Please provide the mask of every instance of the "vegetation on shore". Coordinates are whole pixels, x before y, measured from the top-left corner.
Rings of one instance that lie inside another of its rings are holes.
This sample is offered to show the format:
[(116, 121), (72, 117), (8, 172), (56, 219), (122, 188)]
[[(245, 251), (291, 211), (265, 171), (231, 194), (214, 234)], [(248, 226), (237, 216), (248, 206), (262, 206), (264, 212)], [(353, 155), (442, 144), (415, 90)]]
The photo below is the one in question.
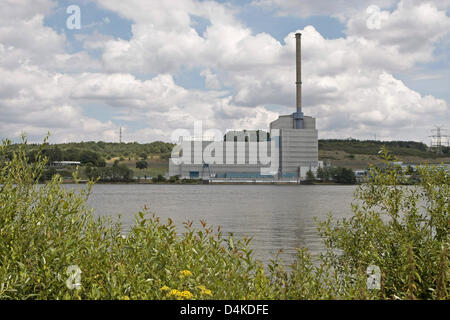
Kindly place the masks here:
[[(450, 299), (448, 258), (449, 254), (449, 173), (442, 168), (426, 167), (419, 169), (420, 185), (403, 187), (404, 172), (393, 165), (381, 170), (372, 167), (371, 180), (357, 188), (352, 218), (336, 220), (331, 216), (325, 221), (318, 222), (318, 229), (326, 249), (319, 257), (314, 257), (305, 249), (299, 249), (296, 260), (288, 267), (276, 258), (266, 268), (254, 258), (248, 239), (234, 239), (232, 235), (224, 236), (219, 227), (214, 229), (202, 221), (202, 229), (194, 229), (188, 220), (185, 224), (185, 232), (178, 233), (171, 220), (165, 223), (144, 210), (136, 215), (136, 223), (126, 233), (120, 222), (105, 218), (95, 218), (86, 204), (93, 182), (89, 183), (79, 191), (63, 189), (61, 176), (55, 174), (46, 185), (36, 186), (48, 162), (39, 151), (31, 162), (27, 155), (26, 140), (10, 154), (9, 142), (3, 141), (0, 155), (0, 299)], [(381, 274), (379, 289), (368, 289), (366, 271), (371, 265), (379, 267)], [(387, 164), (391, 157), (385, 149), (382, 155)]]
[[(96, 179), (100, 183), (160, 183), (191, 184), (200, 182), (187, 179), (178, 180), (157, 178), (165, 176), (168, 170), (168, 164), (173, 144), (158, 141), (146, 144), (132, 143), (109, 143), (101, 142), (87, 142), (56, 144), (41, 146), (37, 144), (26, 145), (26, 154), (32, 162), (40, 148), (50, 163), (54, 161), (78, 161), (82, 164), (79, 173), (80, 179)], [(353, 139), (339, 140), (319, 140), (319, 159), (324, 161), (326, 168), (320, 169), (314, 177), (311, 173), (304, 183), (315, 184), (354, 184), (356, 179), (350, 169), (367, 169), (370, 164), (378, 165), (382, 164), (376, 153), (383, 144), (387, 145), (399, 159), (408, 163), (421, 163), (426, 160), (432, 163), (450, 162), (449, 148), (444, 146), (442, 155), (437, 155), (423, 143), (403, 141), (382, 142), (378, 141), (361, 141)], [(62, 175), (65, 183), (73, 183), (72, 177), (75, 167), (67, 166), (61, 168), (47, 167), (45, 171), (41, 176), (41, 182), (48, 181), (56, 174)], [(10, 153), (17, 149), (18, 144), (10, 145), (6, 152)], [(414, 175), (407, 184), (417, 183)]]
[[(113, 143), (99, 141), (101, 142), (84, 142), (47, 145), (43, 147), (37, 144), (26, 145), (27, 156), (32, 160), (40, 148), (49, 161), (80, 161), (82, 168), (79, 173), (80, 177), (88, 180), (89, 176), (85, 171), (97, 172), (101, 178), (100, 182), (131, 182), (126, 179), (118, 179), (116, 174), (112, 173), (112, 169), (101, 169), (105, 167), (112, 167), (117, 160), (121, 166), (125, 166), (132, 171), (132, 176), (139, 181), (145, 181), (160, 175), (164, 176), (167, 172), (170, 153), (174, 144), (159, 141), (143, 144), (135, 142), (129, 143)], [(450, 162), (450, 148), (443, 145), (442, 154), (438, 155), (422, 143), (411, 141), (362, 141), (354, 139), (321, 139), (319, 143), (319, 160), (323, 160), (326, 165), (331, 165), (333, 170), (352, 169), (367, 169), (370, 164), (378, 165), (382, 163), (377, 154), (382, 145), (387, 146), (393, 155), (397, 156), (401, 162), (418, 164), (427, 161), (433, 163)], [(59, 169), (58, 173), (70, 182), (73, 171), (69, 167), (63, 170)], [(56, 170), (49, 167), (42, 177), (42, 180), (50, 180)], [(347, 173), (341, 172), (345, 177), (340, 183), (348, 183), (351, 179)], [(336, 183), (335, 173), (331, 172), (323, 176), (330, 176)], [(15, 150), (19, 145), (10, 145), (8, 152)], [(317, 177), (320, 181), (330, 182), (327, 178), (323, 178)], [(92, 171), (86, 167), (93, 167)]]
[(306, 181), (311, 182), (333, 182), (339, 184), (356, 184), (356, 177), (353, 170), (347, 168), (337, 167), (318, 167), (315, 175), (310, 169), (307, 173), (306, 177)]

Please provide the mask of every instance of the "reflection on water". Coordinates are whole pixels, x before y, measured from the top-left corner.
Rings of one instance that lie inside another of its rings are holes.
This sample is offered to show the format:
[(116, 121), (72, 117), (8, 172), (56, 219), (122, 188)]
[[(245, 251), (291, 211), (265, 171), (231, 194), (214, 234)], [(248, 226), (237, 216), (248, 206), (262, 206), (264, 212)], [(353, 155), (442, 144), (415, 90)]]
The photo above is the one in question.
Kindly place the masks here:
[(199, 226), (200, 219), (204, 219), (211, 225), (216, 226), (220, 225), (224, 234), (231, 232), (237, 237), (253, 237), (252, 246), (258, 259), (267, 262), (282, 248), (284, 252), (280, 257), (290, 261), (295, 253), (295, 248), (306, 247), (317, 254), (322, 246), (317, 233), (314, 218), (324, 219), (330, 211), (336, 217), (350, 216), (351, 212), (350, 204), (353, 198), (354, 186), (312, 186), (248, 185), (95, 185), (89, 203), (96, 211), (96, 215), (106, 215), (115, 217), (121, 214), (124, 227), (129, 228), (134, 222), (135, 214), (146, 206), (164, 221), (169, 217), (174, 220), (178, 230), (182, 230), (184, 221), (193, 220), (195, 226)]

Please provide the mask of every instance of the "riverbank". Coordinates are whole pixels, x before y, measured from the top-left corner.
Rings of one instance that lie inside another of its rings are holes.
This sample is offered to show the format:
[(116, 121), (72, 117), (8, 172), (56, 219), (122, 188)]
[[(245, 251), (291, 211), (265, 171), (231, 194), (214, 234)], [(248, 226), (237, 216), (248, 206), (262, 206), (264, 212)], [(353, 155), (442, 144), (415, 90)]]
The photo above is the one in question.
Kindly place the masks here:
[[(108, 185), (317, 185), (344, 186), (355, 185), (353, 184), (349, 184), (339, 183), (331, 181), (323, 182), (317, 181), (313, 182), (305, 181), (300, 181), (300, 183), (297, 181), (280, 181), (276, 180), (270, 181), (238, 181), (232, 180), (228, 181), (224, 180), (217, 181), (205, 180), (201, 180), (193, 182), (180, 182), (182, 181), (172, 182), (167, 181), (165, 182), (152, 182), (152, 180), (135, 180), (131, 181), (119, 181), (115, 182), (99, 181), (95, 184)], [(64, 179), (62, 184), (76, 184), (75, 180), (71, 179)], [(82, 184), (86, 184), (89, 180), (78, 180), (77, 183)]]

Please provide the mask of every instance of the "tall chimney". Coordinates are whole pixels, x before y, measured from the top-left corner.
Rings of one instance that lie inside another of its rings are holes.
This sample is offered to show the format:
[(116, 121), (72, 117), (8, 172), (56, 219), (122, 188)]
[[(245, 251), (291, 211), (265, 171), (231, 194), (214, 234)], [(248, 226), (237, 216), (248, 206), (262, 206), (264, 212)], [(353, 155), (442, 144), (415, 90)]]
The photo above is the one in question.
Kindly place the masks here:
[(297, 101), (296, 105), (297, 109), (297, 112), (301, 112), (302, 107), (301, 94), (302, 85), (301, 76), (301, 33), (298, 33), (294, 36), (296, 36), (296, 87)]
[(300, 129), (303, 127), (303, 123), (302, 102), (302, 92), (301, 69), (301, 33), (295, 33), (296, 41), (296, 111), (293, 115), (295, 126), (295, 128)]

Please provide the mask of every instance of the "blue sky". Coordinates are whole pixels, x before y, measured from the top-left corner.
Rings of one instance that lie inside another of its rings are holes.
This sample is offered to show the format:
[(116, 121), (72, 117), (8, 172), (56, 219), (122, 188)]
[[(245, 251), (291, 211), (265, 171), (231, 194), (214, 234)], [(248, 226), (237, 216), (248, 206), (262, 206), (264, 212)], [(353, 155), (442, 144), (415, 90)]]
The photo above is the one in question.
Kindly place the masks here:
[[(78, 41), (75, 36), (81, 34), (91, 34), (95, 32), (126, 40), (130, 40), (132, 36), (132, 27), (133, 21), (122, 17), (115, 12), (99, 7), (96, 3), (87, 1), (59, 0), (56, 8), (52, 13), (45, 17), (45, 25), (50, 27), (59, 33), (64, 33), (68, 38), (68, 52), (83, 51), (82, 41)], [(231, 4), (239, 9), (237, 16), (239, 20), (252, 30), (253, 34), (262, 33), (268, 33), (283, 44), (286, 35), (295, 30), (311, 25), (325, 38), (332, 39), (345, 37), (345, 24), (335, 17), (318, 15), (307, 17), (302, 17), (286, 15), (279, 15), (275, 9), (270, 10), (252, 5), (252, 1), (216, 1)], [(448, 54), (450, 50), (450, 36), (446, 36), (435, 49), (435, 53), (438, 58), (434, 62), (420, 64), (413, 70), (395, 74), (411, 88), (423, 94), (431, 94), (437, 97), (450, 101), (450, 91), (447, 84), (450, 83), (450, 65)], [(189, 70), (181, 71), (175, 75), (177, 83), (186, 88), (204, 89), (204, 79), (199, 74), (199, 70)], [(82, 28), (78, 30), (67, 30), (66, 25), (67, 16), (66, 8), (74, 3), (80, 6), (82, 13)], [(203, 33), (209, 24), (208, 20), (203, 18), (194, 16), (195, 23), (193, 25), (199, 34)], [(423, 74), (434, 74), (442, 76), (434, 79), (420, 79)], [(92, 56), (98, 55), (99, 51), (91, 51)], [(105, 18), (110, 19), (108, 23), (103, 22)], [(151, 73), (147, 78), (154, 77)]]
[[(11, 48), (0, 69), (11, 78), (11, 85), (3, 84), (10, 91), (4, 96), (0, 87), (0, 111), (5, 122), (0, 119), (0, 133), (11, 138), (25, 130), (34, 139), (39, 139), (45, 131), (52, 131), (54, 141), (89, 140), (116, 140), (121, 126), (130, 141), (168, 140), (173, 129), (192, 127), (193, 121), (200, 120), (208, 127), (224, 130), (255, 127), (264, 129), (280, 114), (292, 112), (294, 101), (294, 54), (293, 34), (300, 30), (303, 34), (303, 55), (304, 103), (306, 113), (316, 117), (321, 138), (369, 138), (375, 135), (385, 140), (404, 139), (427, 142), (432, 126), (449, 124), (450, 78), (450, 34), (449, 1), (391, 0), (355, 1), (306, 1), (284, 0), (224, 1), (181, 0), (176, 2), (103, 0), (95, 1), (40, 0), (26, 4), (9, 3), (3, 12), (12, 12), (18, 16), (3, 15), (3, 23), (10, 26), (16, 24), (12, 35), (0, 33), (0, 48)], [(68, 30), (66, 8), (77, 4), (81, 11), (81, 29)], [(29, 110), (30, 114), (43, 115), (61, 111), (58, 121), (36, 121), (40, 117), (18, 118), (15, 110)], [(369, 28), (369, 7), (375, 5), (379, 12), (377, 29)], [(26, 101), (36, 101), (35, 106), (30, 106)], [(14, 81), (14, 77), (31, 81)], [(34, 72), (39, 69), (40, 79)], [(78, 122), (70, 121), (75, 116)]]

